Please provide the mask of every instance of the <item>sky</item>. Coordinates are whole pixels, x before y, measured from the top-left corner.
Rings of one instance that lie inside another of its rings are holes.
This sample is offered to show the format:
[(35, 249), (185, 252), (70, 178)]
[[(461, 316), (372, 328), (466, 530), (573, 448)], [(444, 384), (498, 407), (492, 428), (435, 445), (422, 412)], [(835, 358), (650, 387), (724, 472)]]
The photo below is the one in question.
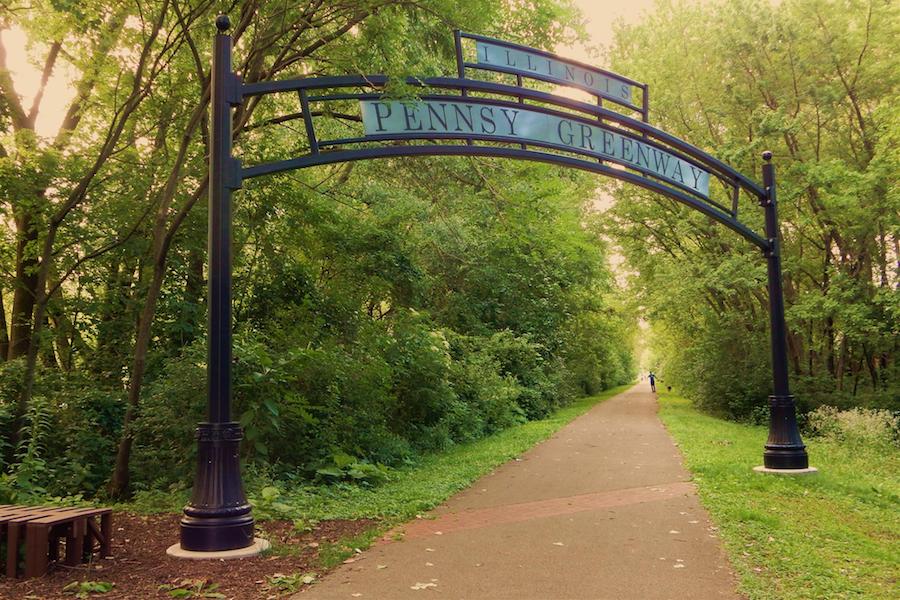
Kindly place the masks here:
[[(574, 4), (581, 10), (587, 21), (587, 32), (590, 38), (589, 44), (594, 46), (609, 45), (613, 38), (613, 24), (620, 19), (628, 23), (635, 23), (639, 21), (642, 14), (652, 10), (656, 0), (574, 0)], [(559, 52), (569, 57), (587, 62), (597, 62), (582, 46), (559, 48)]]

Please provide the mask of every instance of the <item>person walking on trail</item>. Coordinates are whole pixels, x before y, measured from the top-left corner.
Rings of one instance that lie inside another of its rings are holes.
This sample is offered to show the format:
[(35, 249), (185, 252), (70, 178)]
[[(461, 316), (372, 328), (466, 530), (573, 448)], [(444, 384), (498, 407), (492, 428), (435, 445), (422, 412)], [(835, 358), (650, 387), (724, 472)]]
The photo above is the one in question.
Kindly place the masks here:
[(650, 372), (648, 377), (649, 377), (650, 384), (651, 388), (651, 391), (655, 393), (656, 391), (655, 383), (656, 377), (654, 373)]

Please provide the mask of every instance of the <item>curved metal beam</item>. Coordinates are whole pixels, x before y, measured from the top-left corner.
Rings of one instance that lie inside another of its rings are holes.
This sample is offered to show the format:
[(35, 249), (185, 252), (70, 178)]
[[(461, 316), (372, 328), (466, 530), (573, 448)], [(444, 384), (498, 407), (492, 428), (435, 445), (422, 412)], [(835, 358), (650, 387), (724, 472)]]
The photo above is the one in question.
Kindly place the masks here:
[[(525, 108), (529, 111), (558, 117), (592, 126), (597, 126), (614, 134), (626, 137), (636, 143), (642, 143), (669, 154), (700, 169), (704, 169), (708, 166), (692, 156), (673, 153), (670, 148), (654, 140), (644, 138), (638, 133), (619, 128), (610, 127), (582, 115), (577, 115), (537, 105), (524, 105), (504, 100), (477, 97), (473, 101), (503, 108), (516, 109)], [(318, 140), (318, 146), (339, 146), (352, 143), (385, 142), (408, 140), (457, 140), (461, 139), (516, 144), (523, 142), (521, 138), (465, 133), (436, 133), (423, 131), (421, 135), (413, 133), (370, 135), (359, 137), (325, 140)], [(581, 148), (537, 140), (527, 140), (527, 146), (534, 146), (595, 157)], [(681, 185), (673, 181), (666, 184), (675, 186), (727, 212), (728, 208), (685, 185)], [(658, 175), (642, 169), (617, 158), (606, 156), (602, 159), (653, 177)], [(423, 95), (419, 99), (453, 102), (472, 99), (471, 97), (463, 98), (453, 95)], [(380, 99), (377, 94), (348, 95), (348, 99)]]
[[(717, 172), (717, 176), (742, 187), (759, 199), (765, 199), (765, 190), (753, 180), (697, 147), (642, 121), (599, 106), (528, 88), (470, 79), (445, 77), (421, 78), (409, 77), (407, 83), (414, 86), (474, 91), (528, 99), (585, 113), (597, 119), (614, 122), (654, 138), (695, 159)], [(241, 86), (241, 96), (246, 97), (282, 92), (349, 87), (383, 88), (389, 82), (386, 75), (347, 75), (339, 76), (250, 83)], [(359, 97), (355, 94), (337, 95), (331, 96), (310, 97), (310, 101), (349, 99)]]
[(718, 210), (685, 193), (681, 192), (662, 183), (622, 170), (612, 168), (596, 162), (582, 160), (574, 157), (524, 149), (489, 146), (449, 145), (403, 145), (320, 152), (316, 154), (243, 168), (240, 173), (243, 180), (295, 169), (328, 164), (382, 158), (410, 156), (471, 156), (502, 157), (541, 162), (580, 169), (628, 182), (663, 195), (698, 211), (731, 229), (764, 251), (771, 247), (768, 241), (726, 213)]

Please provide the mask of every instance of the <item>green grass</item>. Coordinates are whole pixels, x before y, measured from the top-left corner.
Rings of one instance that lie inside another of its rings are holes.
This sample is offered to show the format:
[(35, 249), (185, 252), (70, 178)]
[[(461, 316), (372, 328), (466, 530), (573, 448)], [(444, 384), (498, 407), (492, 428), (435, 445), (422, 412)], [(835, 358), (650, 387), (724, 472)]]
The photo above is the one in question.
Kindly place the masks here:
[(699, 413), (684, 398), (662, 393), (660, 416), (682, 451), (699, 489), (700, 497), (720, 531), (732, 563), (740, 578), (741, 591), (753, 599), (828, 599), (851, 598), (879, 599), (900, 598), (900, 454), (895, 447), (857, 445), (849, 447), (830, 440), (806, 439), (811, 464), (820, 470), (819, 474), (795, 477), (753, 473), (752, 467), (761, 463), (767, 429), (724, 421)]
[(345, 560), (356, 554), (357, 550), (362, 550), (368, 548), (375, 540), (381, 536), (385, 529), (384, 525), (380, 525), (368, 529), (357, 535), (352, 537), (345, 538), (334, 543), (325, 543), (319, 549), (319, 564), (322, 569), (328, 570), (340, 564)]

